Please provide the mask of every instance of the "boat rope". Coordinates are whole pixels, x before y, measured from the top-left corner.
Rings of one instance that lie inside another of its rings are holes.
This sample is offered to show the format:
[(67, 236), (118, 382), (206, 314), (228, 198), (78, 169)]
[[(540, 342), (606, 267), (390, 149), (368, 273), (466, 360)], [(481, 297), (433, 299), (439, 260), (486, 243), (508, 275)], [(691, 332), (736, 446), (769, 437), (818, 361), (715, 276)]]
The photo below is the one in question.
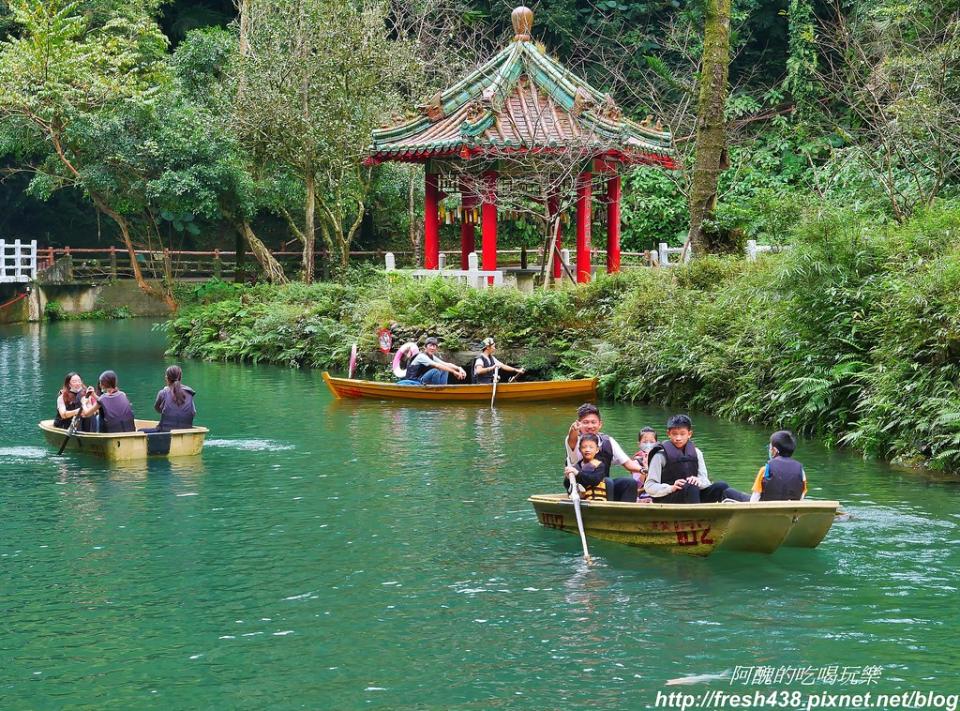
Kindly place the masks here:
[(28, 293), (29, 292), (25, 292), (16, 296), (4, 303), (0, 305), (0, 310), (8, 307), (27, 297)]

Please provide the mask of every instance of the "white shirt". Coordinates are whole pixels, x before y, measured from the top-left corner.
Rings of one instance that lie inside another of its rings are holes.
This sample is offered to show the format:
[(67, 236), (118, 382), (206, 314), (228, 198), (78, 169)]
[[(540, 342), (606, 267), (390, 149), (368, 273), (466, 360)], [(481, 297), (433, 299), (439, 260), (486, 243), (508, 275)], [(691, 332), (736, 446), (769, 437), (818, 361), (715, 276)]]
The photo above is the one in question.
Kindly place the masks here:
[[(484, 362), (482, 357), (478, 357), (475, 361), (474, 366), (474, 372), (478, 368), (485, 368), (487, 367)], [(495, 357), (491, 356), (494, 366), (503, 364)]]
[[(612, 461), (612, 465), (622, 465), (630, 459), (614, 438), (604, 434), (603, 437), (610, 442), (613, 455)], [(573, 450), (570, 449), (566, 437), (564, 439), (564, 445), (567, 457), (571, 465), (574, 465), (583, 458), (579, 450), (580, 440), (579, 435), (577, 441)]]
[[(662, 469), (667, 457), (662, 452), (658, 452), (649, 462), (647, 476), (644, 486), (645, 492), (655, 499), (672, 493), (672, 485), (661, 482)], [(698, 463), (697, 487), (702, 490), (711, 485), (701, 450), (695, 447)]]

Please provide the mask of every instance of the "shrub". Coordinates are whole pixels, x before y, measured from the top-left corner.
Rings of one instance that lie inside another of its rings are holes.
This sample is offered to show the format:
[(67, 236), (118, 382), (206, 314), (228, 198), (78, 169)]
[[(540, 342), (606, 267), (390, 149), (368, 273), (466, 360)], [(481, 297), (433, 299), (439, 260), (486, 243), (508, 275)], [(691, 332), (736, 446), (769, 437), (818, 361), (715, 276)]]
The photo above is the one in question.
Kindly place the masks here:
[[(296, 366), (333, 367), (345, 363), (354, 340), (364, 352), (375, 349), (376, 329), (391, 325), (397, 341), (438, 334), (447, 349), (476, 347), (483, 336), (493, 336), (501, 347), (530, 349), (521, 363), (542, 377), (599, 374), (603, 394), (617, 398), (704, 409), (723, 416), (816, 434), (835, 444), (853, 445), (870, 454), (955, 471), (960, 469), (960, 254), (955, 237), (960, 231), (960, 204), (941, 203), (919, 213), (902, 227), (864, 218), (858, 211), (800, 202), (783, 207), (793, 223), (782, 237), (792, 249), (748, 263), (738, 256), (702, 257), (685, 266), (599, 277), (589, 285), (527, 294), (509, 290), (477, 290), (438, 279), (420, 283), (402, 275), (376, 273), (354, 283), (250, 287), (223, 301), (186, 309), (168, 324), (172, 352), (207, 358), (264, 360)], [(367, 365), (368, 373), (387, 378), (387, 369)]]

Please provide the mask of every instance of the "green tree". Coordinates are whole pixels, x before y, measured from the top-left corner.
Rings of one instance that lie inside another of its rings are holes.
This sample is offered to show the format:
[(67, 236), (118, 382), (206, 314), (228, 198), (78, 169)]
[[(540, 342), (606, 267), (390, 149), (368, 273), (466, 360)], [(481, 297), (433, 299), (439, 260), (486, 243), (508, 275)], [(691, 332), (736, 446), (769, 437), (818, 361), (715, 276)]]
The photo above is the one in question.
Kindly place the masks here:
[(155, 3), (139, 2), (112, 3), (112, 11), (102, 24), (96, 23), (97, 12), (82, 14), (82, 10), (99, 10), (97, 6), (62, 0), (15, 0), (9, 4), (19, 29), (16, 35), (0, 43), (0, 129), (5, 137), (4, 144), (30, 157), (26, 167), (36, 174), (31, 183), (32, 193), (42, 196), (69, 185), (82, 189), (100, 212), (116, 222), (140, 287), (151, 294), (156, 292), (144, 279), (134, 251), (134, 239), (123, 186), (105, 179), (102, 168), (118, 153), (105, 139), (103, 126), (116, 123), (119, 114), (130, 115), (149, 110), (159, 88), (166, 83), (164, 60), (167, 41), (151, 18)]
[(237, 58), (238, 42), (234, 33), (217, 27), (190, 31), (171, 59), (176, 91), (170, 101), (172, 114), (161, 123), (161, 130), (166, 136), (180, 131), (193, 137), (185, 147), (168, 152), (169, 159), (178, 165), (179, 177), (167, 176), (166, 184), (179, 187), (191, 195), (193, 184), (204, 184), (216, 195), (219, 217), (234, 229), (259, 262), (267, 279), (275, 284), (288, 281), (282, 268), (252, 227), (252, 220), (261, 209), (271, 209), (270, 184), (255, 160), (234, 134), (231, 116), (238, 87), (233, 82), (231, 63)]
[[(337, 252), (344, 267), (366, 207), (372, 173), (361, 162), (372, 130), (397, 102), (397, 92), (417, 70), (408, 43), (387, 36), (387, 4), (380, 2), (346, 3), (335, 0), (305, 0), (296, 4), (280, 0), (249, 0), (241, 5), (241, 49), (238, 64), (238, 91), (234, 116), (237, 134), (261, 165), (268, 165), (278, 173), (297, 177), (297, 183), (280, 208), (303, 245), (303, 278), (308, 282), (313, 280), (316, 236), (318, 227), (330, 253)], [(295, 220), (287, 206), (299, 198), (302, 220)]]

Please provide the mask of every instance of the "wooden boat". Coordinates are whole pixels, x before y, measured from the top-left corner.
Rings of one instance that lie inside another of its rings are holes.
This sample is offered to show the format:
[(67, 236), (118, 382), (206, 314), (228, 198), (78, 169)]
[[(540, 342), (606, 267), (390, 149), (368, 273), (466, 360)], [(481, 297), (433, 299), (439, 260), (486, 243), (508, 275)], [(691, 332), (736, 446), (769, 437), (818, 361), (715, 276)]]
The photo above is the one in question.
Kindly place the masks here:
[[(638, 504), (600, 501), (582, 501), (581, 508), (584, 529), (587, 536), (631, 545), (657, 547), (677, 552), (706, 556), (716, 550), (745, 551), (771, 553), (781, 546), (815, 548), (829, 531), (839, 508), (839, 501), (802, 500), (771, 502), (700, 504)], [(576, 534), (578, 530), (572, 501), (565, 494), (533, 495), (529, 498), (542, 525)]]
[[(426, 400), (456, 402), (478, 401), (490, 403), (493, 385), (489, 384), (447, 385), (427, 385), (413, 386), (333, 377), (324, 371), (323, 377), (335, 398), (356, 398)], [(579, 398), (588, 400), (595, 398), (597, 378), (590, 379), (522, 382), (498, 382), (495, 401), (530, 401)]]
[[(65, 450), (78, 451), (99, 456), (113, 462), (121, 461), (142, 460), (150, 456), (180, 457), (197, 455), (201, 452), (208, 429), (204, 427), (195, 427), (188, 429), (174, 430), (162, 433), (127, 432), (123, 433), (94, 433), (76, 432), (70, 436)], [(39, 422), (39, 426), (49, 444), (59, 449), (67, 435), (67, 430), (54, 427), (52, 419)], [(135, 426), (139, 429), (156, 427), (159, 421), (136, 419)]]

